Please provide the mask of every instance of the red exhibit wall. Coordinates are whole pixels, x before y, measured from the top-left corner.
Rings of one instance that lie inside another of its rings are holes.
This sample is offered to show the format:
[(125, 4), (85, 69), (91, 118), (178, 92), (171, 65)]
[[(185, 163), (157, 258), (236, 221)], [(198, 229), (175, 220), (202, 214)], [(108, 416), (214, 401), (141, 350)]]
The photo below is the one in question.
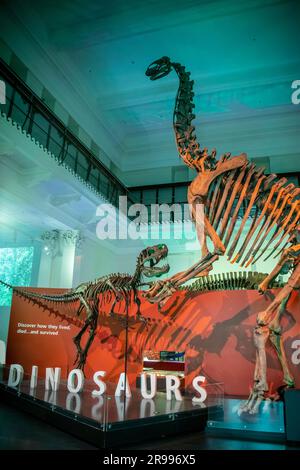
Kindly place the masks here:
[[(151, 305), (140, 296), (142, 302), (141, 311), (147, 322), (143, 323), (135, 318), (136, 306), (132, 304), (129, 315), (129, 326), (127, 342), (127, 371), (131, 385), (135, 385), (136, 376), (141, 372), (143, 352), (150, 349), (155, 350), (185, 351), (186, 371), (186, 384), (190, 385), (193, 377), (200, 374), (205, 376), (209, 382), (223, 382), (226, 394), (241, 396), (247, 395), (251, 386), (254, 369), (255, 351), (253, 340), (253, 329), (258, 311), (264, 310), (274, 297), (276, 290), (272, 291), (266, 296), (261, 296), (255, 291), (220, 291), (195, 294), (182, 291), (175, 294), (159, 313), (157, 305)], [(18, 363), (22, 364), (26, 372), (30, 373), (32, 364), (39, 366), (42, 377), (45, 367), (61, 367), (64, 377), (73, 368), (76, 352), (72, 339), (78, 332), (83, 321), (74, 316), (76, 305), (67, 308), (58, 304), (47, 307), (32, 303), (14, 295), (12, 305), (8, 339), (7, 364)], [(87, 378), (91, 378), (95, 370), (103, 370), (107, 372), (106, 380), (115, 383), (125, 366), (126, 332), (124, 326), (124, 305), (122, 301), (117, 307), (118, 315), (109, 316), (111, 303), (106, 303), (99, 313), (98, 329), (87, 359), (85, 372)], [(290, 367), (296, 381), (296, 385), (300, 387), (300, 365), (293, 365), (291, 360), (293, 340), (300, 339), (300, 295), (294, 291), (282, 320), (284, 345)], [(282, 373), (272, 344), (267, 344), (268, 382), (273, 392), (282, 382)], [(36, 292), (51, 293), (63, 292), (56, 289), (29, 289)], [(21, 327), (20, 323), (37, 326), (33, 327)], [(42, 334), (45, 330), (56, 334)], [(83, 337), (83, 343), (88, 338), (86, 333)]]

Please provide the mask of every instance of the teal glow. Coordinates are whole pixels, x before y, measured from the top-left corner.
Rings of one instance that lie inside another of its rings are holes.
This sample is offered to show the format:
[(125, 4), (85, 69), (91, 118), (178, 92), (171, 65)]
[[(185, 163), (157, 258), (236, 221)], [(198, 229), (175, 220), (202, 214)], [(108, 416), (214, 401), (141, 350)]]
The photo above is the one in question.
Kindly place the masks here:
[[(33, 261), (34, 247), (19, 247), (17, 248), (0, 248), (0, 279), (14, 286), (30, 286)], [(0, 306), (9, 306), (11, 303), (12, 293), (10, 290), (0, 286)]]

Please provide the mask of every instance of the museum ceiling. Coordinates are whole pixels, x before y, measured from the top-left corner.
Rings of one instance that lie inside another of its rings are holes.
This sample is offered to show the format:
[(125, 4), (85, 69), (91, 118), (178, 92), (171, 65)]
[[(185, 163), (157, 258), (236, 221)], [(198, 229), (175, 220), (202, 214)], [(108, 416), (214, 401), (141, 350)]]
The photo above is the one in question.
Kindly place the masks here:
[(80, 0), (54, 1), (16, 0), (3, 3), (1, 26), (3, 38), (28, 67), (45, 83), (53, 95), (65, 105), (77, 121), (105, 151), (126, 181), (132, 181), (128, 175), (154, 168), (168, 169), (181, 164), (177, 156), (172, 130), (172, 110), (177, 87), (177, 77), (173, 74), (157, 82), (148, 81), (144, 72), (149, 63), (163, 55), (186, 65), (195, 80), (195, 91), (197, 135), (205, 147), (217, 147), (219, 154), (225, 151), (236, 153), (244, 151), (252, 158), (260, 159), (272, 172), (298, 171), (300, 108), (291, 104), (291, 82), (300, 78), (299, 31), (300, 4), (296, 1), (262, 0), (235, 1), (159, 0), (113, 0), (109, 2)]

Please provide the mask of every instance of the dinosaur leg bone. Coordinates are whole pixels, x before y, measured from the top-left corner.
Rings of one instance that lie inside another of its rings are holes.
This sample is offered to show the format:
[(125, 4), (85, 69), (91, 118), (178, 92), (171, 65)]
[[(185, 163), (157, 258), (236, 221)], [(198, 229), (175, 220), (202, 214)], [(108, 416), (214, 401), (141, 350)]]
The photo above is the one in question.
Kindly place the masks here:
[(141, 306), (141, 302), (138, 296), (136, 289), (134, 289), (133, 292), (133, 301), (137, 306), (136, 318), (141, 321), (145, 323), (147, 323), (147, 319), (142, 316), (140, 306)]
[(120, 288), (120, 290), (115, 287), (112, 282), (108, 280), (107, 283), (113, 292), (115, 296), (115, 298), (112, 305), (110, 313), (110, 316), (113, 316), (115, 313), (114, 309), (117, 303), (122, 300), (123, 296), (123, 295)]
[[(300, 262), (298, 262), (286, 285), (281, 290), (265, 311), (261, 312), (257, 315), (257, 325), (254, 331), (254, 340), (257, 351), (257, 355), (254, 379), (254, 387), (247, 402), (240, 407), (239, 413), (246, 411), (252, 414), (257, 413), (261, 402), (264, 398), (265, 393), (268, 389), (266, 375), (266, 362), (265, 343), (269, 336), (271, 341), (275, 348), (284, 373), (284, 381), (287, 386), (293, 386), (294, 381), (288, 368), (280, 334), (280, 318), (285, 308), (292, 291), (300, 286)], [(297, 247), (292, 248), (297, 249)]]
[(92, 318), (88, 323), (87, 321), (87, 326), (91, 326), (90, 327), (89, 337), (84, 348), (81, 353), (77, 366), (80, 369), (84, 370), (84, 368), (86, 361), (87, 355), (90, 347), (94, 339), (96, 333), (97, 323), (97, 317)]
[(260, 404), (264, 398), (265, 394), (268, 390), (268, 387), (266, 379), (266, 368), (267, 370), (265, 345), (267, 340), (269, 336), (269, 329), (267, 326), (263, 326), (257, 325), (254, 330), (254, 342), (256, 349), (256, 360), (254, 376), (254, 386), (247, 401), (240, 406), (238, 413), (240, 414), (243, 412), (249, 412), (249, 414), (254, 414), (258, 412)]
[(115, 298), (112, 305), (110, 312), (110, 314), (109, 315), (113, 317), (116, 313), (114, 310), (115, 307), (118, 302), (122, 299), (122, 295), (118, 293), (116, 293)]
[(224, 245), (215, 230), (210, 223), (207, 218), (205, 214), (204, 216), (204, 220), (205, 230), (212, 242), (214, 246), (214, 254), (222, 255), (224, 254), (226, 250)]
[(270, 339), (274, 347), (281, 365), (283, 372), (284, 376), (283, 380), (285, 385), (289, 387), (294, 387), (294, 379), (289, 369), (284, 349), (282, 340), (280, 323), (280, 319), (285, 310), (287, 304), (291, 294), (282, 301), (280, 306), (277, 311), (273, 319), (269, 324), (270, 335)]
[(205, 213), (205, 206), (203, 198), (195, 196), (189, 190), (188, 197), (188, 201), (190, 205), (191, 209), (191, 213), (192, 219), (195, 223), (197, 235), (202, 250), (204, 249), (205, 254), (207, 254), (206, 241), (206, 235), (210, 238), (214, 246), (214, 252), (217, 254), (225, 254), (225, 248), (221, 240), (216, 231), (211, 224), (208, 217)]
[(218, 260), (219, 256), (218, 254), (214, 253), (209, 253), (204, 259), (197, 263), (196, 263), (190, 268), (184, 272), (179, 275), (175, 275), (171, 279), (176, 285), (177, 288), (189, 280), (197, 276), (202, 272), (207, 270), (214, 262)]
[(291, 262), (297, 257), (300, 250), (300, 245), (296, 245), (284, 250), (277, 264), (271, 272), (264, 280), (259, 286), (259, 292), (264, 293), (268, 288), (271, 282), (279, 275), (281, 271), (284, 267), (286, 263)]
[(286, 285), (282, 288), (273, 301), (268, 307), (265, 311), (258, 313), (258, 323), (261, 325), (265, 325), (270, 324), (274, 316), (274, 312), (278, 310), (282, 304), (295, 288), (299, 288), (300, 278), (300, 262), (298, 262)]
[(81, 346), (81, 339), (83, 335), (87, 329), (90, 325), (93, 319), (93, 313), (88, 303), (84, 298), (84, 297), (80, 295), (79, 298), (81, 305), (79, 306), (79, 310), (81, 310), (83, 305), (86, 311), (87, 317), (84, 325), (77, 335), (73, 338), (74, 343), (77, 349), (77, 356), (75, 360), (75, 362), (78, 366), (81, 365), (80, 369), (81, 367), (83, 370), (84, 364), (82, 365), (83, 354), (83, 350)]
[(264, 294), (273, 280), (275, 280), (281, 271), (283, 267), (283, 265), (282, 261), (279, 261), (270, 274), (269, 273), (261, 283), (258, 288), (259, 293)]
[(220, 257), (216, 254), (209, 253), (204, 259), (197, 263), (187, 270), (173, 276), (163, 281), (159, 281), (154, 284), (144, 295), (150, 303), (159, 303), (162, 305), (166, 302), (177, 289), (179, 287), (186, 282), (191, 279), (198, 276), (201, 272), (205, 271)]
[(77, 354), (74, 363), (74, 365), (79, 363), (81, 359), (83, 350), (82, 351), (81, 344), (81, 339), (83, 335), (87, 329), (89, 325), (89, 324), (86, 320), (85, 323), (81, 330), (79, 332), (73, 339), (73, 341), (75, 345), (77, 350)]

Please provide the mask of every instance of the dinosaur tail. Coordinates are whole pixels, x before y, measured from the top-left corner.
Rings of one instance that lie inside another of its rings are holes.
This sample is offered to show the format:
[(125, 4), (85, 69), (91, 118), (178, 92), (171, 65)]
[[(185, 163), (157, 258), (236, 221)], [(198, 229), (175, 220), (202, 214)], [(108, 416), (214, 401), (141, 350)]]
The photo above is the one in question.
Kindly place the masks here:
[[(253, 290), (257, 290), (259, 285), (268, 274), (257, 272), (233, 272), (204, 276), (200, 277), (192, 283), (188, 285), (179, 286), (178, 290), (186, 290), (189, 292), (201, 292), (221, 290), (241, 290), (246, 289)], [(281, 283), (275, 280), (270, 285), (271, 288), (282, 287)]]
[(48, 302), (56, 302), (56, 303), (68, 301), (77, 300), (78, 297), (73, 293), (73, 294), (69, 293), (53, 295), (42, 294), (29, 291), (15, 287), (10, 284), (0, 280), (0, 284), (4, 285), (5, 287), (13, 290), (16, 294), (29, 299), (35, 299), (44, 300)]
[(0, 279), (0, 284), (4, 286), (4, 287), (12, 290), (19, 295), (28, 298), (40, 298), (40, 295), (36, 293), (17, 288), (10, 284), (1, 280)]
[(0, 284), (1, 284), (5, 287), (11, 289), (13, 289), (13, 286), (10, 284), (0, 280)]

